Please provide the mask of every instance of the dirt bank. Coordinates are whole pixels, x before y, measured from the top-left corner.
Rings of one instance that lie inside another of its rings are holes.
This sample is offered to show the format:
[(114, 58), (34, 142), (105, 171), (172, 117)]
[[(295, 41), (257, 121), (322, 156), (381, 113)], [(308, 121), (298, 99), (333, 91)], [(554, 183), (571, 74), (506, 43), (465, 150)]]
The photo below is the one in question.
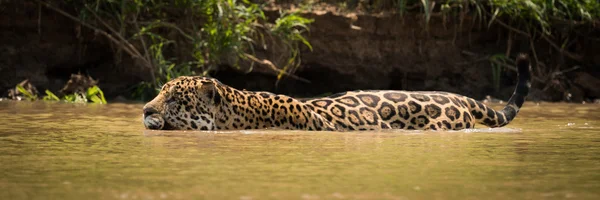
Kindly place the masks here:
[[(487, 94), (505, 100), (512, 92), (515, 82), (515, 72), (505, 69), (500, 74), (500, 89), (495, 91), (492, 66), (486, 56), (506, 53), (509, 43), (511, 47), (509, 53), (513, 58), (518, 52), (532, 52), (528, 38), (516, 35), (510, 37), (510, 44), (507, 30), (503, 27), (472, 24), (473, 20), (467, 17), (461, 26), (458, 20), (445, 19), (440, 16), (433, 16), (426, 27), (421, 14), (342, 14), (324, 11), (305, 12), (306, 17), (315, 19), (308, 37), (314, 51), (305, 50), (302, 55), (302, 65), (295, 75), (308, 79), (310, 83), (287, 78), (275, 85), (276, 76), (257, 72), (246, 74), (225, 67), (211, 75), (232, 86), (252, 90), (264, 90), (296, 96), (313, 96), (349, 90), (364, 89), (442, 90), (468, 95), (482, 100)], [(0, 91), (6, 91), (25, 79), (29, 79), (39, 90), (50, 89), (58, 92), (72, 74), (80, 72), (99, 80), (99, 85), (108, 97), (129, 96), (131, 90), (138, 82), (150, 80), (150, 71), (135, 64), (126, 54), (115, 56), (106, 38), (80, 26), (73, 21), (32, 1), (2, 3), (0, 18)], [(534, 40), (538, 60), (546, 66), (560, 66), (556, 69), (568, 69), (579, 66), (573, 70), (547, 75), (554, 72), (535, 71), (538, 80), (533, 83), (532, 99), (551, 101), (569, 100), (579, 102), (600, 97), (597, 85), (600, 75), (597, 69), (600, 65), (600, 41), (581, 37), (567, 50), (583, 56), (581, 60), (574, 60), (556, 53), (544, 40)], [(278, 16), (277, 10), (266, 11), (271, 20)], [(275, 56), (275, 52), (257, 52), (267, 58)], [(587, 35), (600, 35), (596, 29)]]

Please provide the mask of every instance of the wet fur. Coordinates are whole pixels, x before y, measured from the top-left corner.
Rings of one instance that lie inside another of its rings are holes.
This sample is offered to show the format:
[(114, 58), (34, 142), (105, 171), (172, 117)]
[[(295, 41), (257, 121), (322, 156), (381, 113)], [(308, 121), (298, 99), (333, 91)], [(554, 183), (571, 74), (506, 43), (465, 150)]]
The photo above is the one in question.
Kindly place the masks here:
[(505, 107), (501, 110), (497, 111), (471, 98), (447, 92), (378, 90), (374, 91), (352, 91), (335, 94), (327, 97), (308, 99), (297, 99), (287, 96), (264, 92), (241, 91), (228, 86), (212, 78), (183, 76), (166, 83), (157, 97), (144, 106), (144, 124), (150, 129), (205, 130), (227, 130), (273, 128), (312, 130), (342, 131), (355, 130), (398, 129), (437, 130), (458, 130), (474, 127), (477, 123), (490, 127), (500, 127), (506, 125), (515, 118), (529, 91), (531, 80), (529, 58), (524, 54), (520, 54), (516, 60), (519, 77), (515, 91)]

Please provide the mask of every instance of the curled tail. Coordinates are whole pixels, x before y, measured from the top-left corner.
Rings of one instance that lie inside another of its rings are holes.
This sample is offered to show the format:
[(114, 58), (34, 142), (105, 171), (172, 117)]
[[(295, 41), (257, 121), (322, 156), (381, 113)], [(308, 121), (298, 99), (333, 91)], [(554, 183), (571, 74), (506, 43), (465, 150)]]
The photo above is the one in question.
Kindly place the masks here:
[(492, 108), (472, 99), (467, 99), (470, 105), (471, 113), (478, 123), (491, 127), (500, 127), (506, 125), (515, 118), (525, 100), (525, 99), (529, 92), (531, 85), (530, 61), (526, 54), (521, 53), (517, 56), (516, 61), (518, 76), (518, 81), (514, 92), (507, 104), (501, 111), (497, 111)]

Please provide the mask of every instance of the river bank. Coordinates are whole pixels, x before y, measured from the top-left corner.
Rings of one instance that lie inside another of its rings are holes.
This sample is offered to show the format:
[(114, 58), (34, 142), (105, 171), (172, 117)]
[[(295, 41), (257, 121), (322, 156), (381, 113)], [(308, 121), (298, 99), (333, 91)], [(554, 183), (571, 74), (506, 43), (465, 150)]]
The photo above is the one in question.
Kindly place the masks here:
[[(453, 92), (482, 99), (488, 96), (506, 100), (512, 94), (516, 80), (516, 73), (510, 69), (511, 60), (496, 59), (501, 55), (510, 59), (520, 52), (535, 53), (534, 80), (529, 99), (539, 101), (591, 102), (600, 97), (600, 70), (596, 70), (600, 64), (600, 44), (598, 27), (565, 27), (567, 33), (572, 30), (586, 30), (585, 35), (570, 35), (568, 42), (560, 52), (555, 47), (556, 41), (542, 38), (531, 39), (498, 23), (483, 24), (473, 16), (449, 17), (442, 15), (430, 15), (427, 24), (423, 13), (415, 12), (401, 14), (390, 12), (369, 13), (341, 11), (335, 5), (323, 4), (301, 12), (301, 16), (315, 20), (309, 25), (310, 31), (306, 36), (312, 47), (312, 51), (305, 47), (301, 48), (301, 65), (294, 73), (298, 78), (285, 77), (279, 81), (276, 75), (263, 70), (246, 70), (249, 65), (244, 65), (240, 68), (224, 65), (208, 74), (235, 88), (251, 90), (263, 90), (300, 97), (316, 96), (356, 89), (436, 90)], [(136, 60), (125, 54), (115, 54), (115, 47), (107, 38), (56, 12), (34, 1), (3, 2), (0, 20), (0, 37), (3, 41), (0, 45), (0, 91), (7, 91), (26, 78), (41, 91), (46, 90), (59, 91), (73, 74), (82, 73), (95, 78), (108, 99), (119, 97), (130, 98), (133, 89), (141, 82), (150, 81), (153, 73), (150, 69), (139, 66)], [(280, 11), (296, 9), (292, 6), (272, 4), (263, 11), (270, 21), (276, 20)], [(275, 61), (279, 55), (275, 47), (266, 50), (257, 49), (256, 56)], [(188, 47), (181, 45), (170, 50), (184, 55)]]

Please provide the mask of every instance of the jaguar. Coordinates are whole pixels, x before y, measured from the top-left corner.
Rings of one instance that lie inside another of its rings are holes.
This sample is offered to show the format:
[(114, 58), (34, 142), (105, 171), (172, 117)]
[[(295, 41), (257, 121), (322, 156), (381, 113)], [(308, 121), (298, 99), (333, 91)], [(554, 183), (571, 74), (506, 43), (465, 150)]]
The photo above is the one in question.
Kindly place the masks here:
[(317, 131), (342, 131), (365, 130), (398, 129), (429, 130), (458, 130), (472, 128), (479, 124), (489, 127), (503, 127), (514, 119), (522, 106), (531, 87), (531, 68), (528, 56), (522, 53), (517, 55), (516, 62), (518, 78), (515, 90), (505, 106), (501, 110), (497, 110), (472, 98), (448, 92), (438, 91), (363, 90), (348, 91), (324, 97), (299, 99), (284, 95), (261, 91), (250, 91), (235, 89), (213, 78), (194, 76), (180, 76), (164, 84), (158, 95), (143, 107), (143, 124), (147, 129), (176, 130), (228, 130), (272, 128)]

